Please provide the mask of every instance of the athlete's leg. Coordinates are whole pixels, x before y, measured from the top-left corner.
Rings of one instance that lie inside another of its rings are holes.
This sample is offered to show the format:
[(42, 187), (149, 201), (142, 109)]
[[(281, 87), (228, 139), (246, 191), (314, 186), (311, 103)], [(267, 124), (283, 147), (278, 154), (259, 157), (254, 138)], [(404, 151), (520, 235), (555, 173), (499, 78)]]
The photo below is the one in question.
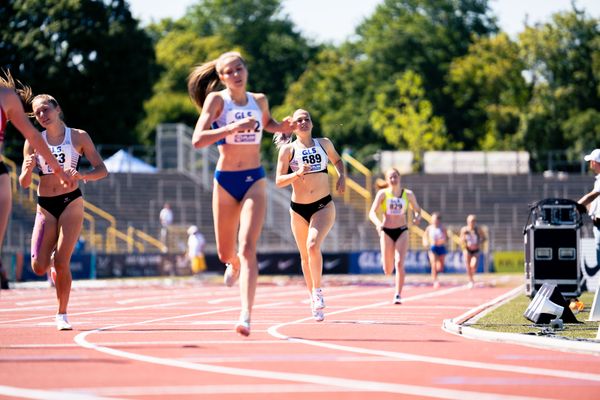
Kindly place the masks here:
[(323, 259), (321, 249), (322, 244), (325, 238), (333, 226), (335, 220), (336, 212), (334, 203), (330, 202), (322, 209), (313, 214), (310, 220), (306, 245), (308, 253), (309, 267), (311, 274), (313, 288), (320, 288), (323, 266)]
[(409, 230), (403, 232), (397, 240), (395, 244), (395, 283), (396, 293), (401, 294), (405, 280), (405, 260), (409, 245)]
[(223, 188), (222, 188), (215, 179), (213, 183), (214, 187), (212, 199), (212, 205), (217, 252), (220, 262), (231, 264), (236, 271), (239, 271), (240, 263), (237, 255), (236, 242), (240, 220), (241, 204), (234, 198)]
[(389, 276), (393, 273), (394, 267), (394, 259), (395, 245), (393, 241), (386, 233), (382, 231), (380, 235), (381, 260), (383, 271), (385, 275)]
[(240, 227), (238, 237), (239, 248), (238, 253), (240, 264), (240, 291), (242, 311), (250, 313), (253, 306), (256, 288), (258, 274), (257, 245), (261, 232), (266, 212), (266, 179), (260, 179), (251, 186), (242, 201), (242, 206), (239, 219), (240, 223)]
[(444, 268), (445, 254), (442, 254), (437, 257), (437, 269), (438, 273), (444, 271)]
[(313, 283), (312, 275), (309, 266), (309, 258), (307, 246), (306, 246), (308, 235), (309, 224), (301, 215), (290, 209), (291, 229), (299, 251), (301, 259), (301, 266), (305, 283), (310, 295), (312, 295)]
[(437, 257), (434, 252), (430, 250), (429, 249), (428, 254), (431, 270), (431, 276), (434, 283), (434, 285), (437, 281), (437, 263), (436, 261)]
[(80, 235), (82, 227), (84, 213), (83, 198), (79, 197), (71, 202), (63, 211), (60, 216), (58, 222), (58, 237), (55, 255), (54, 256), (54, 266), (56, 270), (56, 277), (55, 284), (58, 303), (58, 314), (66, 314), (71, 289), (72, 279), (70, 268), (70, 259)]
[(8, 223), (9, 217), (11, 212), (12, 200), (11, 183), (9, 174), (0, 174), (0, 256), (4, 238)]
[(47, 211), (38, 205), (31, 240), (31, 265), (33, 272), (37, 275), (42, 276), (47, 273), (51, 266), (51, 256), (56, 246), (58, 238), (58, 223), (55, 217)]
[(465, 262), (466, 260), (467, 273), (469, 282), (474, 282), (474, 275), (477, 264), (477, 255), (473, 255), (471, 254), (467, 251), (464, 252)]

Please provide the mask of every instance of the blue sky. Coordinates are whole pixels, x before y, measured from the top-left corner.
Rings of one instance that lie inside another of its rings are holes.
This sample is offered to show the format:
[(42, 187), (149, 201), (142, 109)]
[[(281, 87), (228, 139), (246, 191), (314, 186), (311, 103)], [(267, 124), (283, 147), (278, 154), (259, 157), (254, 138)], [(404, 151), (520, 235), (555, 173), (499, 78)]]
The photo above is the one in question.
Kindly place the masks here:
[[(305, 35), (320, 42), (327, 41), (337, 43), (342, 41), (352, 34), (355, 28), (365, 17), (369, 16), (382, 0), (282, 0), (284, 10)], [(559, 11), (571, 10), (571, 0), (490, 0), (490, 4), (499, 19), (500, 26), (506, 32), (513, 36), (522, 30), (526, 18), (529, 24), (547, 21), (550, 15)], [(139, 18), (145, 23), (167, 17), (178, 18), (184, 14), (187, 6), (197, 1), (191, 0), (128, 0), (132, 10), (133, 15)], [(577, 0), (577, 5), (595, 18), (600, 18), (600, 0)]]

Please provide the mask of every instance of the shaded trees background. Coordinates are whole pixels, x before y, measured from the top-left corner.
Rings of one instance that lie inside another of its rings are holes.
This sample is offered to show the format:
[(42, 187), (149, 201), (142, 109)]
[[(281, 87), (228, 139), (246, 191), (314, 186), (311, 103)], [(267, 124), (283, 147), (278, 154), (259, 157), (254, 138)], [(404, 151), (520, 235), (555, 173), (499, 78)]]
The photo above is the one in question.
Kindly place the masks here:
[[(487, 0), (385, 0), (357, 28), (352, 38), (338, 45), (311, 43), (282, 11), (281, 0), (199, 0), (189, 7), (184, 17), (176, 20), (166, 19), (142, 28), (132, 17), (124, 0), (9, 0), (0, 3), (0, 65), (31, 86), (36, 93), (47, 92), (56, 96), (64, 109), (68, 124), (89, 130), (96, 143), (153, 145), (155, 125), (167, 122), (194, 124), (199, 114), (186, 95), (186, 78), (192, 68), (230, 49), (239, 50), (247, 59), (250, 73), (249, 90), (267, 93), (274, 115), (279, 119), (301, 107), (310, 110), (315, 124), (315, 135), (330, 137), (339, 149), (344, 149), (372, 167), (375, 153), (383, 149), (413, 150), (417, 157), (425, 150), (529, 150), (538, 169), (549, 154), (558, 149), (570, 160), (579, 160), (581, 153), (600, 145), (600, 55), (599, 20), (578, 9), (575, 1), (571, 11), (556, 14), (546, 23), (527, 27), (514, 39), (500, 32)], [(265, 134), (265, 160), (274, 161), (273, 147)], [(14, 144), (21, 139), (11, 134)]]
[[(150, 37), (131, 15), (127, 3), (122, 0), (103, 1), (83, 0), (78, 1), (58, 0), (18, 0), (2, 1), (0, 10), (0, 66), (11, 71), (14, 76), (32, 87), (35, 94), (48, 93), (56, 97), (63, 110), (67, 124), (87, 130), (96, 143), (133, 144), (139, 142), (134, 129), (139, 120), (143, 117), (143, 101), (149, 97), (152, 83), (157, 77), (154, 50)], [(16, 151), (21, 153), (21, 143)]]

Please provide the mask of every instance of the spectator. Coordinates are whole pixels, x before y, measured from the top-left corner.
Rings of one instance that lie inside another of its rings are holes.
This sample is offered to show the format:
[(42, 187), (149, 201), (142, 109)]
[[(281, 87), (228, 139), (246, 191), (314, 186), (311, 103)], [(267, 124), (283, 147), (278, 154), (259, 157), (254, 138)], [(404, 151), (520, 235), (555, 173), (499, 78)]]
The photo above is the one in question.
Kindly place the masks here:
[(167, 201), (164, 205), (159, 214), (159, 218), (161, 226), (160, 237), (162, 243), (164, 247), (162, 251), (166, 252), (168, 248), (168, 231), (170, 226), (173, 222), (173, 212), (169, 203)]
[(187, 246), (188, 244), (187, 257), (190, 259), (192, 275), (199, 276), (202, 272), (206, 270), (206, 264), (204, 252), (204, 249), (206, 242), (204, 237), (196, 225), (192, 225), (187, 229), (188, 237)]
[(589, 167), (595, 174), (595, 181), (593, 189), (588, 193), (578, 200), (578, 203), (587, 207), (588, 213), (593, 223), (593, 233), (595, 241), (597, 266), (600, 262), (600, 183), (600, 149), (596, 149), (584, 157), (584, 161), (589, 161)]

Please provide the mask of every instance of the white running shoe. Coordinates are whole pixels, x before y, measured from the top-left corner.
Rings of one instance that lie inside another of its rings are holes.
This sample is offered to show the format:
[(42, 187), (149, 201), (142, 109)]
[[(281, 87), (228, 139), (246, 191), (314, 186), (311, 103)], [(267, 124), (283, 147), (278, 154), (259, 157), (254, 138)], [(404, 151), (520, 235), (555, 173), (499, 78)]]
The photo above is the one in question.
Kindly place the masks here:
[(393, 304), (402, 304), (401, 299), (401, 298), (400, 294), (396, 294), (394, 297)]
[(313, 317), (317, 322), (321, 322), (326, 318), (322, 309), (313, 309), (312, 311)]
[(320, 310), (325, 308), (325, 304), (323, 296), (322, 289), (320, 288), (317, 288), (313, 289), (313, 308), (316, 310)]
[(61, 331), (66, 330), (72, 330), (72, 327), (67, 318), (67, 314), (56, 314), (55, 320), (56, 324), (57, 330)]
[(250, 334), (250, 315), (248, 311), (242, 311), (241, 315), (240, 313), (240, 318), (238, 322), (235, 327), (235, 329), (238, 334), (242, 336), (248, 337)]
[(226, 266), (226, 270), (224, 274), (224, 284), (229, 287), (233, 286), (237, 281), (239, 278), (240, 273), (240, 269), (235, 270), (232, 265), (232, 264), (227, 263)]
[(467, 286), (469, 290), (470, 289), (473, 289), (474, 287), (474, 282), (472, 281), (470, 281)]

